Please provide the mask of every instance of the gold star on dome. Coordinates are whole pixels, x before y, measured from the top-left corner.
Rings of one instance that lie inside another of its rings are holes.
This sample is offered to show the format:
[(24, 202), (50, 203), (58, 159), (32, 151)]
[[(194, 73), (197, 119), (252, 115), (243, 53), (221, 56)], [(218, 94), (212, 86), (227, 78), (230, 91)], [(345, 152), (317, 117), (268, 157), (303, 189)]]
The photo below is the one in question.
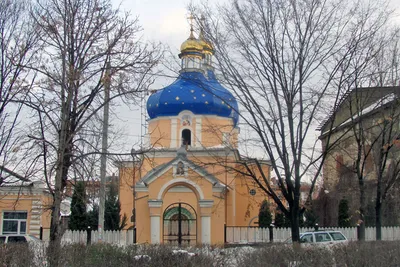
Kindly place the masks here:
[(180, 99), (178, 95), (175, 99), (178, 101)]
[(181, 103), (184, 104), (184, 102)]
[(205, 94), (202, 94), (202, 97), (205, 97)]
[(208, 104), (208, 101), (205, 101), (205, 104)]
[(151, 104), (149, 104), (149, 107), (151, 107)]
[(196, 90), (191, 90), (191, 93), (194, 93), (195, 91)]
[(156, 104), (156, 107), (158, 107), (158, 104)]
[(165, 102), (165, 106), (166, 105), (169, 103)]
[(224, 101), (221, 101), (221, 104), (224, 104)]
[(197, 99), (194, 95), (193, 99)]

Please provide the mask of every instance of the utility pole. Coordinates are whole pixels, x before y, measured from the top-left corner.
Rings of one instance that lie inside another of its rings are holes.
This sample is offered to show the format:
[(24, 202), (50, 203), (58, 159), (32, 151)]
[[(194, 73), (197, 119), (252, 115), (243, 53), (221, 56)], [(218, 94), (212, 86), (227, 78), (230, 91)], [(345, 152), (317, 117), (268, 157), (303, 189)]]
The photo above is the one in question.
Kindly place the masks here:
[(132, 206), (133, 204), (132, 213), (131, 221), (133, 225), (133, 242), (135, 245), (136, 241), (136, 186), (135, 188), (136, 182), (136, 152), (134, 148), (132, 148), (131, 151), (131, 153), (133, 165), (132, 164), (133, 170), (132, 168), (133, 176), (132, 188), (133, 194), (133, 199)]
[(107, 158), (108, 136), (109, 114), (109, 106), (110, 90), (111, 80), (110, 67), (110, 63), (108, 60), (104, 77), (104, 100), (103, 119), (102, 142), (101, 164), (100, 169), (100, 194), (99, 199), (100, 197), (99, 212), (98, 225), (99, 241), (101, 242), (103, 239), (104, 224), (105, 204), (105, 196), (106, 170)]
[(230, 148), (228, 145), (226, 142), (224, 150), (225, 154), (225, 188), (224, 195), (225, 199), (224, 202), (225, 206), (224, 227), (224, 244), (226, 244), (227, 240), (227, 229), (228, 205), (227, 201), (229, 200), (227, 199), (228, 193), (228, 178), (227, 180), (228, 171), (227, 164), (228, 160), (228, 156), (230, 152)]

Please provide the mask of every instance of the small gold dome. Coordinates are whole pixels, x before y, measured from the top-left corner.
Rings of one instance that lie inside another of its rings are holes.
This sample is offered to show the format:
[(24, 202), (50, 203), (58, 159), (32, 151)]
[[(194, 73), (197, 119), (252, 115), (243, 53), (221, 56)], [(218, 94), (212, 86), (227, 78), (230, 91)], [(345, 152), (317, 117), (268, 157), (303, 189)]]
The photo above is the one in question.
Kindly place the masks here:
[(194, 50), (201, 51), (203, 50), (203, 46), (200, 42), (200, 41), (193, 37), (194, 38), (190, 38), (193, 36), (191, 36), (184, 42), (182, 44), (180, 48), (180, 51), (183, 52), (189, 50)]
[[(214, 48), (211, 42), (207, 40), (204, 36), (203, 25), (200, 25), (200, 29), (199, 40), (203, 48), (203, 52), (205, 53), (212, 54), (213, 56), (214, 52)], [(200, 20), (204, 22), (205, 20), (205, 19), (202, 15)]]
[(200, 41), (199, 41), (202, 47), (203, 51), (203, 52), (207, 53), (214, 54), (214, 49), (211, 43), (204, 39), (200, 39)]
[(201, 51), (203, 50), (203, 47), (201, 43), (200, 44), (200, 40), (196, 39), (193, 33), (194, 32), (193, 28), (192, 24), (191, 27), (190, 31), (191, 31), (189, 38), (181, 44), (180, 51), (182, 52), (186, 51), (190, 51), (194, 50)]

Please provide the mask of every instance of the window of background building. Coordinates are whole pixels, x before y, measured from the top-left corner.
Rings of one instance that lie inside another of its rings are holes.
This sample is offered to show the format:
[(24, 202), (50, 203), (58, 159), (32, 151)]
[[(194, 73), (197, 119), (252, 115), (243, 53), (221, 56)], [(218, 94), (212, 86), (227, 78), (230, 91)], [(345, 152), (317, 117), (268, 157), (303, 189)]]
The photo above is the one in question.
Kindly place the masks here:
[(27, 212), (3, 212), (3, 217), (2, 234), (25, 234), (26, 232), (27, 218)]

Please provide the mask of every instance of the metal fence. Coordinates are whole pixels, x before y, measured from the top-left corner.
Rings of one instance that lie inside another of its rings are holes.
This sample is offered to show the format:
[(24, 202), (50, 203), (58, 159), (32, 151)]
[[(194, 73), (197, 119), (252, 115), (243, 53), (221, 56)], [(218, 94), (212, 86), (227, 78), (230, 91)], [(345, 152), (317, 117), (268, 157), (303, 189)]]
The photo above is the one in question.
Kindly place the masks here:
[[(283, 242), (291, 237), (291, 228), (276, 228), (270, 229), (268, 228), (252, 227), (226, 226), (226, 243), (255, 243), (270, 242), (270, 233), (272, 229), (273, 241), (276, 242)], [(400, 227), (396, 226), (397, 227), (382, 227), (382, 240), (400, 240)], [(319, 230), (327, 230), (327, 229), (340, 231), (349, 239), (347, 240), (356, 241), (357, 239), (357, 227), (342, 228), (340, 227), (330, 227), (326, 228), (320, 227)], [(375, 227), (366, 227), (365, 240), (368, 241), (372, 241), (376, 240)], [(300, 228), (300, 232), (314, 231), (314, 228)]]
[[(270, 242), (270, 235), (272, 230), (273, 242), (283, 242), (291, 237), (291, 228), (270, 228), (250, 227), (228, 226), (226, 228), (226, 243), (257, 243)], [(88, 240), (88, 231), (76, 231), (66, 230), (62, 238), (62, 243), (96, 243), (99, 239), (98, 231), (90, 231)], [(120, 231), (105, 231), (102, 242), (123, 245), (133, 244), (134, 236), (133, 230), (122, 230)], [(382, 240), (400, 240), (400, 227), (382, 227)], [(319, 227), (319, 230), (324, 230), (328, 229), (341, 231), (350, 241), (357, 241), (357, 227), (342, 228), (338, 227), (331, 227), (327, 228)], [(365, 238), (366, 241), (375, 241), (375, 227), (366, 227)], [(313, 231), (315, 228), (300, 228), (300, 232)], [(44, 240), (48, 240), (49, 231), (45, 230), (43, 235)]]

